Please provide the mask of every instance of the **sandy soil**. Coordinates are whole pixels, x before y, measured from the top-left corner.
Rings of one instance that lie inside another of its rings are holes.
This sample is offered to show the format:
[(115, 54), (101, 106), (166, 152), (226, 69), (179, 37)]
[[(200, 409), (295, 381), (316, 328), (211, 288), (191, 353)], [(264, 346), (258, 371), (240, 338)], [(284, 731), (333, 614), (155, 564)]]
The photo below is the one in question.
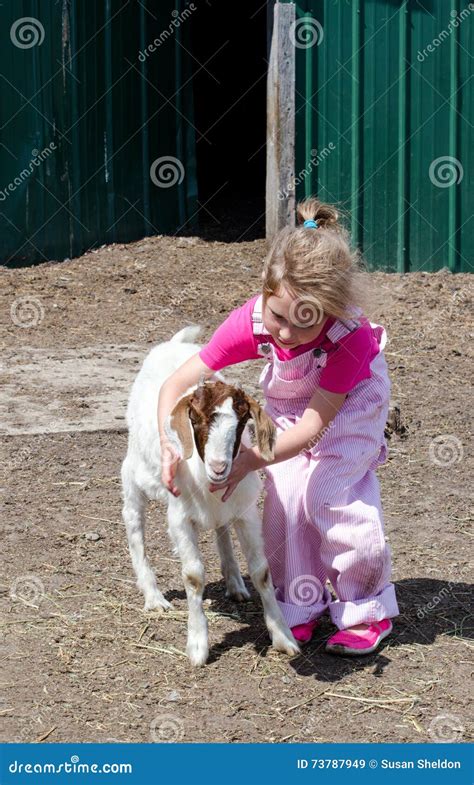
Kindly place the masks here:
[[(472, 277), (448, 273), (399, 275), (373, 274), (374, 307), (370, 317), (386, 326), (390, 340), (386, 353), (402, 423), (390, 431), (390, 459), (379, 471), (401, 615), (382, 649), (367, 658), (346, 659), (326, 656), (322, 646), (332, 627), (326, 619), (309, 647), (291, 660), (270, 650), (257, 597), (241, 606), (227, 600), (210, 537), (202, 538), (207, 571), (206, 607), (210, 626), (211, 658), (205, 669), (193, 670), (183, 655), (186, 633), (186, 604), (178, 566), (166, 538), (163, 506), (152, 504), (148, 514), (148, 549), (163, 591), (175, 608), (167, 614), (145, 613), (134, 583), (121, 520), (119, 469), (126, 450), (124, 410), (130, 383), (149, 348), (190, 322), (203, 324), (203, 343), (229, 312), (258, 290), (265, 245), (261, 240), (230, 244), (187, 238), (154, 237), (128, 245), (107, 246), (74, 260), (17, 270), (1, 269), (3, 486), (2, 519), (1, 639), (3, 651), (1, 739), (7, 741), (357, 741), (468, 741), (473, 727), (466, 685), (471, 675), (472, 619), (469, 579), (470, 427), (472, 400), (469, 395)], [(261, 365), (259, 360), (228, 372), (253, 391)]]

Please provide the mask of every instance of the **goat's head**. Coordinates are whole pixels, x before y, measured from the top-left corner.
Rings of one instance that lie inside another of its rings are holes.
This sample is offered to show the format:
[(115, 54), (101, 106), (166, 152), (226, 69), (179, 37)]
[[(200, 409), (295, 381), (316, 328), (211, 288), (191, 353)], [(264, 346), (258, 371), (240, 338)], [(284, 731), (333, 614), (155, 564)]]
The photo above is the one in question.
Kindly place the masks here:
[(221, 381), (201, 383), (194, 392), (180, 399), (169, 416), (169, 425), (176, 434), (181, 444), (183, 460), (188, 459), (193, 454), (194, 443), (205, 468), (208, 479), (213, 483), (225, 481), (231, 470), (233, 460), (239, 452), (242, 433), (249, 418), (254, 420), (257, 445), (264, 460), (272, 460), (274, 456), (273, 449), (276, 438), (276, 429), (271, 419), (263, 410), (257, 401), (249, 396), (242, 390)]

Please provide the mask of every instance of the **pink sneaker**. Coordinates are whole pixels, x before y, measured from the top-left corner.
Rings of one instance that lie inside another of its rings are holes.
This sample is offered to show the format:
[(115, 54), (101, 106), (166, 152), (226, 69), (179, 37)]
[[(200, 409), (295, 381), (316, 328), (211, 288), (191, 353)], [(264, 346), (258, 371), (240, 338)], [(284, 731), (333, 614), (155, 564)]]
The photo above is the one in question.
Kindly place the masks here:
[(296, 640), (302, 643), (307, 643), (311, 640), (313, 633), (315, 629), (318, 624), (318, 620), (314, 620), (303, 624), (297, 625), (291, 628), (291, 632)]
[(327, 641), (325, 649), (328, 653), (343, 655), (353, 655), (358, 656), (374, 652), (378, 647), (381, 641), (391, 633), (393, 626), (390, 619), (384, 619), (378, 622), (372, 623), (362, 634), (356, 633), (352, 633), (347, 630), (340, 630)]

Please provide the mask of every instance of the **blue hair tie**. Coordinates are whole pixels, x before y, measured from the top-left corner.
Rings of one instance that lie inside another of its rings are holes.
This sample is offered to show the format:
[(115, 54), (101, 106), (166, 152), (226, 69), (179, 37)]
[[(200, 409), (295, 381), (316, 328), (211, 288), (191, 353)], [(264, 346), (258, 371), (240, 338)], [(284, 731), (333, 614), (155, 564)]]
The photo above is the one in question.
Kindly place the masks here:
[(303, 225), (305, 229), (306, 228), (312, 228), (316, 229), (318, 228), (318, 224), (317, 221), (313, 220), (305, 220)]

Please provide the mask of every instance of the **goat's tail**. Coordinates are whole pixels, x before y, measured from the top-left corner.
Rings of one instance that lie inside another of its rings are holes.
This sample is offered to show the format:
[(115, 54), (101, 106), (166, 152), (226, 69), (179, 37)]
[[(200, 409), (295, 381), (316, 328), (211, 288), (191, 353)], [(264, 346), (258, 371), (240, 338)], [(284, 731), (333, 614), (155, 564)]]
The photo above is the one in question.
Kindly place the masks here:
[(195, 343), (195, 340), (201, 331), (201, 325), (190, 325), (185, 327), (175, 334), (174, 334), (170, 340), (170, 342), (175, 343)]

